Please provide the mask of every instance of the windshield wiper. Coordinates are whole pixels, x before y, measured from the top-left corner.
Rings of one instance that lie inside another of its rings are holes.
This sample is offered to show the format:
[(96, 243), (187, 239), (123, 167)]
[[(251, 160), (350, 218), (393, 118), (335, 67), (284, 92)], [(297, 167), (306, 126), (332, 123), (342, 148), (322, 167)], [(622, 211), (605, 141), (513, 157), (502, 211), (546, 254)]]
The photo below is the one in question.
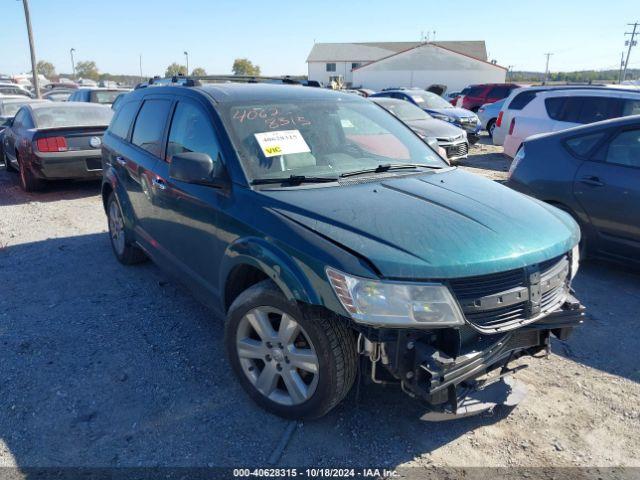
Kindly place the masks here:
[(420, 168), (439, 169), (444, 168), (440, 166), (436, 166), (421, 164), (381, 164), (374, 168), (360, 170), (349, 172), (347, 172), (340, 175), (341, 178), (353, 176), (370, 173), (381, 173), (386, 172), (392, 170), (413, 169)]
[(301, 175), (291, 175), (288, 177), (262, 178), (255, 179), (251, 181), (251, 185), (278, 184), (299, 185), (303, 183), (323, 183), (336, 182), (338, 177), (313, 177)]

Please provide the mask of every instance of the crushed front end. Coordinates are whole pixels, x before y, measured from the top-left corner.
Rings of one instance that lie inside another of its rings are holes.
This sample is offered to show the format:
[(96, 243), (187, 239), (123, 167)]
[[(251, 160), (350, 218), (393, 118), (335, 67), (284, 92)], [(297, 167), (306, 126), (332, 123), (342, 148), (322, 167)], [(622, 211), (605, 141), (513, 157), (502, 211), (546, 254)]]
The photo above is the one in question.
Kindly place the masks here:
[(431, 419), (439, 420), (479, 413), (519, 396), (513, 385), (504, 379), (522, 366), (510, 369), (509, 363), (521, 357), (545, 355), (550, 351), (550, 339), (552, 335), (563, 340), (569, 336), (573, 328), (582, 323), (586, 310), (573, 295), (570, 284), (577, 269), (577, 248), (567, 254), (527, 267), (489, 275), (441, 281), (451, 293), (464, 320), (461, 324), (449, 327), (429, 328), (394, 328), (356, 325), (359, 332), (358, 349), (368, 363), (370, 378), (376, 383), (394, 382), (399, 384), (405, 392), (425, 402), (432, 412)]

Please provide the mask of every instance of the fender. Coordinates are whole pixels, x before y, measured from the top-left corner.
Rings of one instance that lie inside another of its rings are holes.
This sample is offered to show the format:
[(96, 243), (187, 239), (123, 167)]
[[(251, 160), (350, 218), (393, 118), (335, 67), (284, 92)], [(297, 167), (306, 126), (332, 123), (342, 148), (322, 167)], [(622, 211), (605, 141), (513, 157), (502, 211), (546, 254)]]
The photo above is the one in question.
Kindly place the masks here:
[(315, 305), (322, 305), (323, 303), (318, 293), (294, 259), (281, 249), (264, 239), (256, 237), (244, 237), (238, 239), (229, 245), (225, 251), (220, 267), (220, 280), (221, 292), (223, 292), (229, 276), (234, 267), (245, 264), (260, 269), (274, 281), (290, 301), (299, 301)]
[(108, 168), (103, 171), (103, 177), (101, 191), (105, 213), (107, 208), (105, 195), (105, 191), (108, 185), (115, 193), (117, 200), (120, 205), (123, 215), (126, 228), (133, 232), (135, 226), (133, 209), (127, 195), (124, 187), (118, 178), (114, 168), (109, 164)]

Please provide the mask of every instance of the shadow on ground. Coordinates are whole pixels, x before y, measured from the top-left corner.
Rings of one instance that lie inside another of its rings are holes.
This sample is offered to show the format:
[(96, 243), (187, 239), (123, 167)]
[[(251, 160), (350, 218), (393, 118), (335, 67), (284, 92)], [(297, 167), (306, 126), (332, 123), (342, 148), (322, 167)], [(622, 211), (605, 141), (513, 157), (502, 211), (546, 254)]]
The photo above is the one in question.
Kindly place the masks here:
[[(114, 260), (106, 234), (93, 234), (11, 246), (0, 251), (0, 366), (0, 438), (17, 466), (265, 466), (287, 426), (287, 422), (262, 411), (249, 400), (234, 379), (225, 358), (222, 340), (223, 322), (174, 285), (152, 264), (124, 268)], [(394, 466), (429, 452), (474, 429), (503, 419), (507, 412), (442, 424), (424, 423), (417, 419), (425, 410), (397, 388), (363, 386), (357, 402), (355, 392), (326, 417), (299, 427), (281, 460), (281, 464), (323, 466)], [(633, 301), (623, 307), (604, 296), (604, 291), (618, 291), (620, 295), (640, 297), (637, 278), (610, 269), (603, 273), (589, 266), (580, 275), (596, 278), (596, 289), (583, 296), (595, 320), (566, 344), (572, 359), (632, 379), (638, 362), (629, 362), (640, 348)]]
[(18, 173), (3, 171), (0, 177), (0, 206), (17, 205), (32, 202), (54, 202), (62, 200), (68, 200), (96, 196), (100, 194), (100, 180), (82, 181), (46, 181), (41, 192), (26, 193), (20, 188), (19, 184)]

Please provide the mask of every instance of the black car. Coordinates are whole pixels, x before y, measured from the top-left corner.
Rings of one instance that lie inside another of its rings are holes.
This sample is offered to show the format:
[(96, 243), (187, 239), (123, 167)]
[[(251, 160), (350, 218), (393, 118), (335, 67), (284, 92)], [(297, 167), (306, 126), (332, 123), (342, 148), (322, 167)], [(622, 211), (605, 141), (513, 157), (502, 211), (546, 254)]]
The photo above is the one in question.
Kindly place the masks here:
[(508, 186), (556, 206), (568, 212), (578, 221), (582, 231), (582, 249), (584, 254), (640, 264), (640, 115), (598, 122), (558, 132), (530, 137), (523, 143), (512, 164), (509, 175)]
[(3, 133), (3, 152), (6, 169), (12, 171), (19, 171), (20, 185), (26, 191), (35, 191), (42, 187), (45, 180), (101, 178), (102, 170), (100, 147), (102, 142), (102, 137), (112, 117), (112, 110), (107, 106), (64, 102), (62, 103), (45, 101), (38, 103), (32, 103), (22, 106)]
[(393, 383), (438, 412), (476, 414), (490, 403), (464, 400), (481, 390), (486, 394), (509, 391), (498, 378), (490, 385), (481, 377), (499, 368), (506, 376), (511, 359), (546, 351), (552, 334), (564, 338), (581, 321), (582, 307), (569, 291), (577, 269), (578, 227), (568, 214), (517, 193), (497, 183), (451, 167), (402, 122), (372, 102), (352, 94), (288, 85), (223, 83), (199, 85), (192, 81), (182, 86), (141, 87), (124, 97), (104, 138), (102, 195), (114, 254), (122, 264), (133, 264), (149, 256), (225, 320), (224, 342), (231, 367), (250, 396), (263, 407), (288, 418), (320, 417), (338, 404), (350, 390), (362, 362), (362, 376)]

